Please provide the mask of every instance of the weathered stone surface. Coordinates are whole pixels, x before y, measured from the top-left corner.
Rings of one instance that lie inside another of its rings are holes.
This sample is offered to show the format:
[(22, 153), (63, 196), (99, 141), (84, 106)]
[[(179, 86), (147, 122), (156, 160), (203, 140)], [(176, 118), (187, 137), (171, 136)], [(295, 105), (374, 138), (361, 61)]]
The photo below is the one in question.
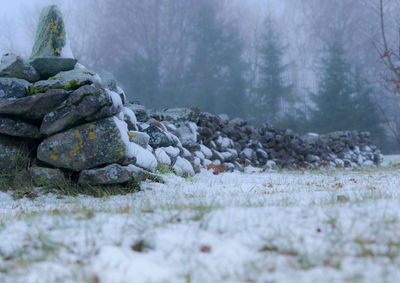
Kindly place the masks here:
[(176, 129), (176, 130), (172, 132), (177, 135), (181, 142), (184, 146), (190, 146), (197, 143), (197, 127), (195, 123), (186, 121), (179, 121), (175, 123)]
[(78, 182), (83, 185), (101, 185), (120, 184), (135, 181), (143, 181), (147, 179), (150, 174), (144, 170), (133, 165), (123, 166), (116, 164), (112, 164), (110, 165), (99, 169), (83, 170), (80, 174), (79, 180)]
[(40, 128), (40, 132), (46, 135), (51, 135), (66, 129), (95, 120), (110, 117), (120, 112), (122, 108), (122, 104), (117, 94), (111, 92), (111, 91), (104, 89), (97, 85), (87, 85), (78, 89), (69, 95), (67, 99), (55, 110), (46, 115), (43, 120), (42, 124)]
[(148, 134), (141, 132), (133, 131), (129, 131), (128, 133), (130, 141), (135, 143), (146, 149), (148, 148), (150, 137)]
[(49, 79), (36, 82), (32, 87), (34, 92), (43, 92), (50, 89), (56, 89), (75, 90), (82, 86), (92, 84), (97, 84), (101, 85), (101, 81), (100, 77), (96, 74), (88, 70), (84, 69), (75, 69), (73, 70), (59, 73), (55, 76)]
[(0, 99), (5, 98), (20, 98), (26, 96), (28, 90), (31, 85), (28, 81), (22, 79), (10, 78), (1, 78), (0, 76)]
[(148, 117), (148, 115), (146, 109), (143, 105), (137, 104), (128, 103), (126, 106), (127, 107), (134, 112), (135, 115), (137, 119), (137, 121), (142, 122), (143, 122), (147, 121)]
[(0, 77), (6, 77), (23, 79), (30, 82), (39, 81), (40, 77), (39, 73), (26, 61), (20, 57), (9, 53), (2, 56), (0, 67)]
[(7, 137), (0, 134), (0, 169), (4, 170), (14, 168), (16, 167), (17, 163), (24, 159), (29, 158), (29, 154), (28, 147), (22, 143), (18, 142), (13, 138)]
[(38, 186), (46, 186), (50, 185), (59, 184), (66, 181), (64, 174), (60, 169), (48, 168), (40, 167), (38, 166), (34, 166), (36, 167), (29, 168), (30, 174), (33, 182)]
[(37, 155), (38, 159), (51, 165), (58, 168), (65, 168), (75, 171), (79, 171), (96, 167), (101, 165), (113, 163), (118, 163), (126, 158), (126, 145), (123, 140), (118, 125), (117, 118), (108, 118), (80, 126), (63, 132), (50, 137), (46, 139), (39, 145)]
[(175, 145), (172, 139), (165, 132), (155, 125), (150, 125), (149, 127), (144, 130), (144, 132), (148, 134), (150, 136), (149, 145), (153, 147), (154, 148), (162, 147), (166, 147)]
[(43, 57), (37, 57), (33, 59), (30, 63), (37, 71), (42, 79), (47, 79), (51, 77), (56, 75), (61, 72), (73, 70), (77, 62), (77, 60), (73, 58), (68, 58), (49, 56)]
[(68, 92), (63, 90), (49, 90), (47, 92), (16, 99), (0, 99), (0, 114), (10, 115), (14, 115), (22, 118), (29, 119), (38, 120), (43, 118), (46, 114), (50, 112), (59, 106), (68, 96)]
[(21, 120), (13, 119), (5, 117), (0, 116), (0, 134), (4, 134), (6, 135), (18, 137), (22, 137), (34, 139), (39, 139), (41, 136), (38, 127), (28, 123)]
[(37, 29), (31, 57), (56, 56), (61, 56), (63, 49), (66, 45), (66, 33), (62, 13), (56, 5), (52, 5), (43, 9), (40, 16), (39, 23)]

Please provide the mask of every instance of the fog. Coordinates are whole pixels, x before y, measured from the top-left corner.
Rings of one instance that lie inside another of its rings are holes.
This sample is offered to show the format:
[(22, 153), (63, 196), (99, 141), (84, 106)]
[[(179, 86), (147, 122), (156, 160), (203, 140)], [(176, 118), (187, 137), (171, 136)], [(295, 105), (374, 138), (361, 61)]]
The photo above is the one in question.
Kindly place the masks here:
[[(80, 63), (94, 70), (106, 70), (112, 72), (131, 100), (139, 101), (150, 108), (193, 107), (216, 114), (227, 113), (231, 118), (239, 116), (254, 124), (270, 123), (282, 128), (290, 128), (298, 132), (326, 132), (344, 130), (370, 131), (385, 152), (398, 152), (400, 139), (399, 96), (399, 0), (334, 0), (330, 1), (310, 0), (152, 0), (148, 1), (84, 0), (80, 1), (70, 0), (59, 1), (43, 0), (0, 0), (0, 53), (12, 52), (28, 58), (33, 44), (36, 26), (41, 9), (48, 4), (57, 4), (62, 10), (73, 53)], [(387, 38), (386, 47), (383, 41), (382, 30)]]

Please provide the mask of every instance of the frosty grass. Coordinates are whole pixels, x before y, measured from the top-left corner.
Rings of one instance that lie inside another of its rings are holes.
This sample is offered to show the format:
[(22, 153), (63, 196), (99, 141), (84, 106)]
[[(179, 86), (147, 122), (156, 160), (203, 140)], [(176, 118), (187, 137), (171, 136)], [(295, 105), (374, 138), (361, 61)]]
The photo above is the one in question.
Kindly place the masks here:
[(206, 170), (191, 179), (184, 179), (170, 174), (165, 176), (166, 184), (142, 183), (143, 191), (125, 196), (116, 196), (98, 199), (86, 196), (64, 197), (57, 195), (42, 195), (33, 200), (25, 199), (13, 200), (9, 193), (0, 193), (0, 282), (397, 282), (400, 277), (400, 169), (386, 167), (361, 170), (351, 170), (262, 172), (258, 169), (247, 168), (245, 173), (224, 173), (216, 176)]

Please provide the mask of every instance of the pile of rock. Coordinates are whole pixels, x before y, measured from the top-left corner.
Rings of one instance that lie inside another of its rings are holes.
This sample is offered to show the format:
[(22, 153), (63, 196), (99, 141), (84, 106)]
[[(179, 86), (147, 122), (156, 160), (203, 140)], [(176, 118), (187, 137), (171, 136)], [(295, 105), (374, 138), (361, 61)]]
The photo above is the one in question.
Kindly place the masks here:
[(50, 6), (42, 11), (31, 58), (29, 61), (12, 54), (6, 54), (2, 57), (0, 67), (0, 167), (4, 170), (15, 166), (21, 156), (33, 158), (30, 163), (34, 165), (30, 170), (34, 179), (58, 180), (66, 171), (79, 173), (79, 183), (96, 185), (127, 182), (146, 178), (149, 174), (143, 168), (153, 172), (156, 168), (157, 162), (148, 143), (150, 138), (146, 133), (138, 132), (134, 113), (124, 106), (125, 94), (112, 77), (106, 73), (97, 74), (80, 65), (72, 56), (68, 46), (64, 24), (60, 10), (55, 6)]
[[(247, 124), (244, 120), (237, 118), (230, 120), (227, 115), (215, 115), (207, 113), (202, 113), (196, 109), (181, 108), (162, 110), (147, 110), (141, 105), (133, 103), (126, 105), (138, 116), (138, 126), (152, 137), (156, 128), (158, 136), (164, 136), (151, 144), (159, 154), (170, 150), (169, 146), (174, 146), (173, 140), (167, 138), (171, 136), (176, 137), (182, 142), (178, 147), (187, 159), (191, 161), (196, 171), (201, 166), (208, 168), (222, 167), (226, 170), (242, 170), (244, 166), (250, 165), (259, 167), (274, 168), (294, 168), (349, 167), (354, 168), (364, 166), (380, 165), (384, 157), (373, 143), (370, 134), (366, 132), (360, 133), (352, 131), (339, 132), (323, 135), (314, 134), (310, 133), (304, 136), (297, 135), (290, 130), (278, 130), (267, 124), (257, 128)], [(154, 123), (161, 124), (163, 131), (158, 127), (153, 127)]]
[(288, 130), (284, 131), (276, 129), (267, 124), (257, 128), (249, 125), (243, 120), (238, 118), (231, 120), (225, 115), (214, 115), (194, 109), (179, 108), (160, 111), (147, 109), (138, 103), (126, 103), (125, 94), (110, 74), (104, 72), (96, 73), (85, 68), (74, 59), (70, 50), (61, 13), (56, 6), (50, 6), (42, 11), (31, 58), (27, 60), (12, 54), (5, 54), (1, 60), (0, 71), (0, 168), (4, 170), (15, 166), (20, 156), (30, 156), (32, 166), (30, 170), (33, 179), (50, 182), (62, 179), (65, 172), (75, 172), (80, 184), (102, 185), (123, 183), (145, 179), (160, 166), (167, 167), (182, 175), (192, 175), (202, 167), (223, 170), (241, 170), (248, 165), (270, 168), (284, 167), (289, 168), (348, 167), (369, 166), (382, 162), (382, 155), (372, 143), (369, 133), (341, 132), (324, 135), (309, 134), (302, 137)]

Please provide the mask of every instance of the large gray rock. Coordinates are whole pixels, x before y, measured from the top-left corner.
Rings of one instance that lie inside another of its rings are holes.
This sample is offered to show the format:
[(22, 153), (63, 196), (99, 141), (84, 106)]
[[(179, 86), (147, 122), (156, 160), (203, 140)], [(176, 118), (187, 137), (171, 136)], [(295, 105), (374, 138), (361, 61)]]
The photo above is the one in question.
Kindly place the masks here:
[(26, 61), (20, 57), (10, 53), (3, 55), (0, 66), (0, 77), (6, 77), (23, 79), (30, 82), (39, 81), (40, 77), (39, 73)]
[(143, 181), (147, 179), (151, 174), (142, 169), (135, 166), (134, 165), (122, 166), (118, 164), (112, 164), (103, 168), (87, 170), (83, 170), (80, 174), (78, 183), (84, 185), (100, 185), (121, 184), (134, 181)]
[(150, 136), (149, 143), (149, 145), (153, 147), (154, 148), (163, 147), (174, 146), (175, 144), (174, 142), (167, 133), (155, 125), (153, 124), (144, 130), (145, 134), (146, 133)]
[(42, 79), (47, 79), (61, 72), (73, 70), (77, 62), (77, 60), (73, 58), (68, 58), (49, 56), (44, 57), (37, 57), (33, 59), (30, 63), (37, 71)]
[(47, 80), (37, 81), (32, 87), (32, 91), (35, 93), (40, 93), (46, 91), (50, 89), (56, 89), (75, 90), (82, 86), (90, 84), (97, 84), (101, 85), (101, 81), (100, 77), (96, 74), (88, 70), (84, 69), (76, 69), (69, 71), (65, 72), (61, 72)]
[(195, 123), (187, 121), (179, 121), (174, 124), (176, 127), (175, 131), (172, 132), (177, 135), (181, 142), (183, 146), (190, 146), (197, 143), (197, 127)]
[(31, 85), (28, 81), (22, 79), (10, 78), (1, 78), (0, 76), (0, 99), (3, 98), (12, 98), (10, 99), (25, 97), (28, 92), (28, 90)]
[(50, 90), (44, 93), (38, 94), (16, 99), (0, 99), (0, 114), (11, 115), (17, 116), (26, 119), (31, 119), (36, 120), (43, 119), (44, 116), (59, 106), (67, 97), (69, 93), (63, 90)]
[(66, 45), (66, 33), (63, 19), (62, 14), (59, 8), (55, 5), (51, 5), (43, 9), (40, 16), (39, 23), (37, 29), (31, 57), (57, 56), (61, 56)]
[(13, 138), (7, 137), (0, 134), (0, 169), (4, 170), (16, 168), (16, 167), (21, 165), (24, 160), (29, 159), (29, 154), (28, 147), (22, 143), (18, 142)]
[(0, 134), (3, 134), (11, 136), (20, 137), (30, 138), (35, 139), (39, 139), (41, 136), (38, 127), (28, 123), (21, 120), (13, 119), (5, 117), (0, 116)]
[(58, 168), (64, 168), (76, 171), (80, 171), (97, 167), (102, 165), (122, 162), (126, 158), (127, 150), (125, 142), (119, 128), (117, 118), (112, 117), (83, 125), (63, 132), (50, 137), (44, 140), (39, 146), (37, 152), (38, 159), (51, 165)]
[(113, 116), (121, 111), (122, 105), (118, 95), (97, 85), (87, 85), (78, 89), (69, 95), (67, 99), (55, 110), (46, 115), (43, 120), (40, 130), (44, 135), (51, 135), (66, 129), (89, 122)]

